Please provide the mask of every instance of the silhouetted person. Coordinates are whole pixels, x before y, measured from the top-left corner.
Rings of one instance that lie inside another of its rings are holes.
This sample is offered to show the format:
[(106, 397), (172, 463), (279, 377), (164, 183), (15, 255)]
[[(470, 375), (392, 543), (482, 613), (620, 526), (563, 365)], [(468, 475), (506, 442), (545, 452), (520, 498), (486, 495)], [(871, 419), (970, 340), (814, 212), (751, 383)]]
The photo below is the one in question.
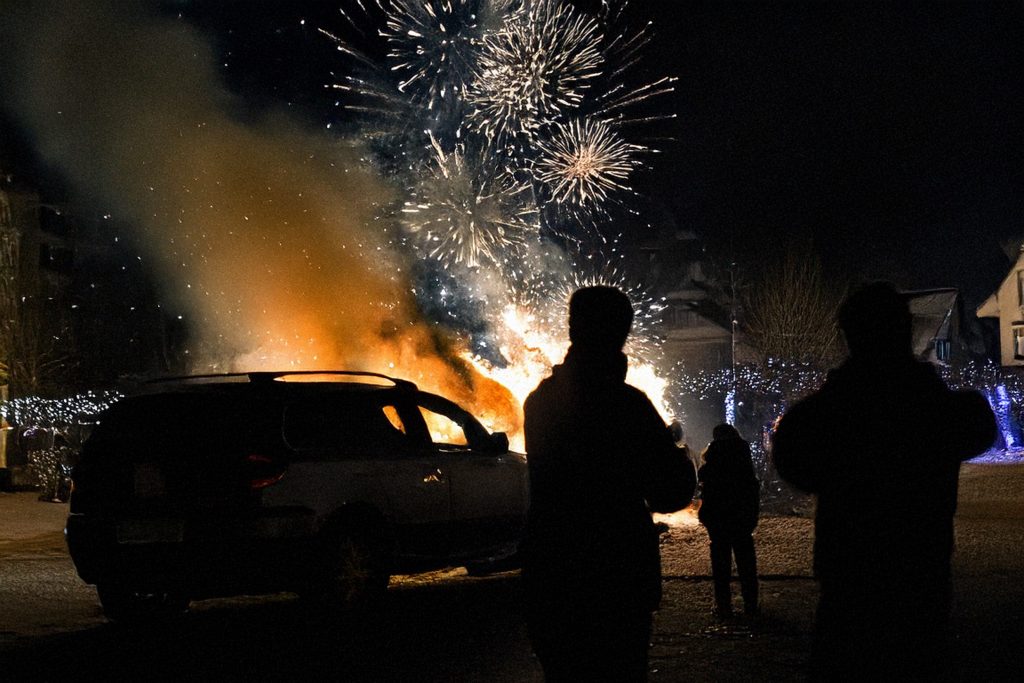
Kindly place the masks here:
[(978, 392), (950, 391), (930, 364), (913, 360), (911, 349), (911, 318), (906, 300), (888, 283), (873, 283), (849, 295), (840, 308), (839, 323), (847, 342), (850, 358), (830, 373), (822, 389), (787, 412), (774, 433), (772, 455), (779, 474), (798, 488), (817, 494), (814, 569), (821, 588), (811, 666), (815, 679), (927, 680), (951, 675), (944, 657), (951, 597), (951, 555), (960, 462), (984, 451), (995, 439), (995, 420), (985, 399)]
[(704, 463), (698, 472), (698, 479), (703, 485), (698, 517), (708, 531), (715, 599), (716, 613), (721, 617), (731, 617), (731, 567), (734, 554), (740, 579), (745, 614), (754, 615), (758, 612), (758, 584), (754, 541), (752, 534), (757, 525), (759, 513), (759, 483), (755, 475), (749, 445), (731, 424), (720, 424), (713, 429), (713, 439), (703, 454)]
[(625, 383), (627, 360), (621, 350), (631, 327), (633, 311), (628, 298), (616, 288), (590, 287), (575, 291), (569, 305), (570, 348), (565, 358), (528, 398), (525, 404), (525, 433), (530, 475), (531, 497), (523, 573), (531, 641), (548, 681), (645, 681), (651, 619), (662, 595), (658, 539), (650, 513), (678, 510), (691, 502), (696, 476), (684, 449), (677, 448), (668, 429), (645, 394)]

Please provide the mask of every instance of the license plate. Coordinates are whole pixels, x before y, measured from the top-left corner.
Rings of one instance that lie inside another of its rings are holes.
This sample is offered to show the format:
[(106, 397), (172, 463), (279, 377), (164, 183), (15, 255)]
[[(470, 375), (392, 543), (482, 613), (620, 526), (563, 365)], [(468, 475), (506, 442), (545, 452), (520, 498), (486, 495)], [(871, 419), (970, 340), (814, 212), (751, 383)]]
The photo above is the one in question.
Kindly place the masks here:
[(159, 466), (154, 463), (140, 463), (135, 465), (133, 482), (134, 496), (141, 499), (161, 497), (165, 492), (164, 476)]
[(165, 520), (129, 520), (118, 523), (117, 528), (117, 542), (123, 544), (150, 543), (167, 543), (182, 542), (184, 534), (184, 522), (180, 520)]

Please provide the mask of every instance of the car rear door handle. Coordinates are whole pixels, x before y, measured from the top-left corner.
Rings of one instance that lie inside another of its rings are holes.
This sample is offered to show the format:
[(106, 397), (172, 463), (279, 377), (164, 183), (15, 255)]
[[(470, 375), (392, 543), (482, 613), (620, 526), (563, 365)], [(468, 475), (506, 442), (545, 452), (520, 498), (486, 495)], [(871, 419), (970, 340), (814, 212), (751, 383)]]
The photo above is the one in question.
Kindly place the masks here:
[(444, 474), (441, 469), (438, 468), (425, 474), (422, 480), (424, 484), (441, 484), (445, 483), (445, 479)]

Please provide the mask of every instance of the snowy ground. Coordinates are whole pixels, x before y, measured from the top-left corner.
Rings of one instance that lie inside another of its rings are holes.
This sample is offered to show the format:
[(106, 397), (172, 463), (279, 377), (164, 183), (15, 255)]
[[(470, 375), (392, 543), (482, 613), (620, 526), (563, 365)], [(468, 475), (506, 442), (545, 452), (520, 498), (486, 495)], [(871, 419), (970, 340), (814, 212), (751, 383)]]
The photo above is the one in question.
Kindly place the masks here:
[[(326, 633), (307, 622), (289, 596), (202, 601), (171, 633), (137, 634), (109, 627), (99, 611), (94, 589), (79, 582), (65, 553), (61, 531), (68, 506), (37, 501), (32, 493), (0, 494), (0, 681), (19, 668), (38, 675), (9, 680), (146, 679), (162, 668), (168, 680), (335, 680), (347, 669), (349, 680), (539, 682), (543, 678), (530, 650), (520, 610), (520, 584), (516, 572), (478, 580), (458, 570), (392, 581), (385, 626), (358, 649), (347, 642), (367, 629)], [(756, 533), (763, 614), (759, 619), (722, 624), (713, 618), (707, 535), (690, 513), (677, 514), (662, 541), (665, 595), (652, 638), (651, 681), (802, 681), (818, 590), (811, 576), (813, 522), (809, 516), (764, 516)], [(1015, 456), (1000, 456), (963, 466), (956, 524), (954, 641), (955, 680), (1024, 680), (1024, 462)]]
[(995, 449), (985, 453), (968, 462), (971, 464), (1024, 464), (1024, 450), (1018, 449), (1011, 450), (1003, 449)]

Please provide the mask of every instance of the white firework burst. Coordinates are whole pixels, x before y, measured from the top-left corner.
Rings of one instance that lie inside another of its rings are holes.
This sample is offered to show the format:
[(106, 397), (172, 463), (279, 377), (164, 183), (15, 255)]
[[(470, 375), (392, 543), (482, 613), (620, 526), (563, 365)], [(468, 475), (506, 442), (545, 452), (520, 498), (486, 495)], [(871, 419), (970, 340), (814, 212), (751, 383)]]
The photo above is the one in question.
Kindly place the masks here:
[(626, 353), (633, 358), (649, 363), (657, 363), (662, 357), (662, 341), (657, 332), (661, 325), (665, 307), (664, 299), (652, 296), (648, 290), (626, 276), (616, 266), (608, 264), (606, 259), (594, 259), (600, 263), (592, 262), (564, 273), (558, 282), (542, 292), (535, 292), (527, 303), (537, 316), (553, 329), (568, 329), (568, 302), (574, 292), (581, 288), (593, 286), (605, 286), (619, 289), (628, 296), (633, 306), (634, 314), (633, 326), (626, 344)]
[(531, 139), (566, 112), (576, 109), (583, 102), (591, 81), (600, 74), (604, 60), (600, 48), (601, 36), (598, 24), (595, 20), (556, 0), (538, 0), (526, 4), (508, 17), (501, 29), (484, 36), (477, 69), (465, 95), (470, 108), (465, 125), (500, 146), (514, 139)]
[(390, 70), (399, 78), (397, 89), (401, 92), (407, 92), (421, 99), (428, 110), (436, 110), (444, 104), (460, 100), (474, 69), (477, 47), (481, 38), (481, 13), (489, 16), (492, 2), (487, 0), (377, 0), (385, 15), (385, 22), (380, 34), (388, 44), (388, 57), (391, 62)]
[(499, 171), (491, 172), (461, 148), (446, 154), (438, 142), (432, 138), (433, 158), (421, 174), (402, 210), (404, 227), (418, 239), (418, 246), (430, 256), (450, 267), (461, 264), (473, 268), (489, 263), (499, 267), (505, 266), (519, 247), (538, 232), (538, 212), (530, 187)]
[[(385, 125), (381, 132), (400, 133), (409, 122), (425, 116), (431, 118), (459, 117), (467, 84), (474, 71), (483, 33), (500, 25), (513, 0), (372, 0), (358, 0), (347, 12), (343, 6), (339, 11), (346, 24), (345, 38), (321, 28), (320, 32), (334, 41), (338, 49), (352, 64), (352, 70), (331, 87), (345, 91), (352, 100), (345, 103), (346, 109), (368, 116), (371, 123)], [(384, 52), (383, 62), (371, 55)], [(380, 26), (367, 32), (363, 26)]]
[(642, 165), (638, 155), (647, 149), (640, 145), (628, 143), (606, 123), (596, 119), (574, 119), (567, 124), (556, 124), (554, 132), (547, 138), (538, 141), (539, 155), (534, 165), (535, 176), (547, 189), (553, 202), (579, 209), (591, 210), (598, 207), (617, 191), (632, 192), (628, 182), (633, 171)]

